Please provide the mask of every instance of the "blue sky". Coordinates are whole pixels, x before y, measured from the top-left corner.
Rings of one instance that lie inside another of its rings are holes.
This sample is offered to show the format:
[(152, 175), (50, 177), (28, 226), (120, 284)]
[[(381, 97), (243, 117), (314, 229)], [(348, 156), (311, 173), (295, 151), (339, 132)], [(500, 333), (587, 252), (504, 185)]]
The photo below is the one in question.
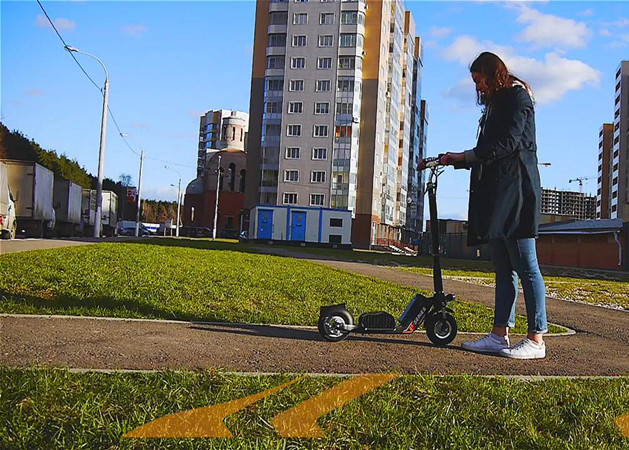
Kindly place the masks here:
[[(474, 90), (466, 67), (481, 50), (492, 50), (504, 57), (512, 72), (531, 83), (536, 96), (539, 160), (553, 164), (549, 167), (540, 167), (543, 187), (578, 190), (578, 183), (568, 183), (570, 178), (593, 176), (584, 185), (584, 192), (595, 193), (599, 127), (613, 119), (614, 76), (620, 60), (629, 58), (629, 4), (622, 2), (488, 2), (406, 1), (406, 7), (411, 10), (424, 43), (424, 64), (422, 96), (429, 104), (428, 150), (430, 154), (473, 148), (480, 109), (474, 104)], [(68, 44), (100, 57), (108, 68), (110, 79), (110, 108), (121, 130), (129, 135), (128, 141), (138, 152), (141, 144), (149, 156), (145, 164), (144, 192), (150, 198), (175, 200), (178, 173), (164, 168), (166, 160), (182, 175), (184, 187), (195, 175), (199, 117), (205, 110), (222, 108), (248, 111), (255, 10), (254, 1), (136, 2), (120, 1), (44, 1), (43, 5)], [(97, 172), (100, 120), (102, 102), (99, 90), (83, 74), (47, 22), (36, 1), (1, 1), (1, 120), (8, 128), (18, 130), (46, 147), (75, 159), (93, 174)], [(439, 193), (440, 217), (466, 218), (468, 172), (451, 171), (443, 175)], [(121, 139), (110, 116), (104, 175), (114, 179), (127, 172), (137, 182), (138, 160)], [(75, 55), (98, 86), (103, 84), (104, 74), (98, 63), (87, 56)]]

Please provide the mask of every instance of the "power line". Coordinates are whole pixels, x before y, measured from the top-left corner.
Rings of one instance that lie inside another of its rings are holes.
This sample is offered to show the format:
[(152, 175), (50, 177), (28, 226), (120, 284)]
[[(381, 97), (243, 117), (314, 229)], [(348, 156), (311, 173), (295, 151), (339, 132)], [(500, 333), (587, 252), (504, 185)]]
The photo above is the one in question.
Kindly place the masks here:
[[(124, 142), (131, 152), (137, 156), (141, 156), (131, 146), (125, 138), (120, 128), (110, 107), (108, 106), (108, 112), (112, 119), (120, 137), (122, 138)], [(68, 45), (63, 38), (40, 1), (41, 0), (37, 0), (37, 2), (47, 19), (53, 29), (63, 44), (65, 49)], [(102, 93), (103, 89), (99, 87), (97, 83), (92, 79), (80, 63), (75, 56), (73, 52), (68, 52), (85, 75), (98, 90)], [(146, 158), (165, 163), (193, 169), (195, 169), (194, 167), (183, 164), (177, 163), (156, 158), (146, 154)]]
[[(41, 3), (40, 0), (36, 0), (48, 20), (57, 35), (64, 45), (64, 49), (68, 46), (62, 37), (51, 19)], [(85, 70), (79, 62), (72, 52), (69, 52), (71, 56), (86, 76), (99, 91), (102, 92), (102, 90), (94, 81)]]

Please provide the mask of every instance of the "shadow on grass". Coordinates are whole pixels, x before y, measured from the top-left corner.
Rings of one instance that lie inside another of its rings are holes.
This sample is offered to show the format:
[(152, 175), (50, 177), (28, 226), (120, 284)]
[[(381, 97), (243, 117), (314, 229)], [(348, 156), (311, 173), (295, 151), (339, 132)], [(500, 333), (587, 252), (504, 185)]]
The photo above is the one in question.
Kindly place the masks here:
[(141, 318), (192, 321), (221, 321), (217, 317), (212, 315), (196, 316), (176, 310), (172, 310), (165, 308), (159, 308), (144, 302), (140, 301), (99, 296), (95, 297), (81, 298), (65, 295), (52, 299), (30, 295), (16, 294), (0, 289), (0, 311), (4, 313), (28, 313), (35, 309), (37, 314), (50, 314), (126, 318)]
[[(316, 341), (327, 342), (322, 339), (318, 331), (294, 327), (285, 327), (270, 325), (258, 325), (236, 324), (227, 323), (221, 324), (211, 324), (193, 323), (190, 328), (203, 331), (235, 334), (240, 335), (255, 336), (306, 341)], [(434, 345), (426, 342), (419, 342), (415, 340), (380, 337), (386, 335), (371, 335), (373, 336), (351, 334), (346, 340), (349, 341), (408, 345), (420, 347), (434, 347)], [(449, 345), (443, 348), (454, 350), (463, 351), (460, 347)], [(330, 345), (336, 345), (333, 343), (327, 343)]]

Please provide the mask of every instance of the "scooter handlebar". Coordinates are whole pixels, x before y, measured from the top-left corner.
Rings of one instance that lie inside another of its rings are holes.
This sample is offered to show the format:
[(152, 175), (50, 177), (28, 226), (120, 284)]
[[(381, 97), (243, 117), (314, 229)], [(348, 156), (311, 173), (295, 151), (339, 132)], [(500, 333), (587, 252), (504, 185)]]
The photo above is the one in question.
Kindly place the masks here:
[(446, 154), (439, 154), (438, 156), (434, 157), (429, 157), (421, 160), (418, 166), (418, 170), (423, 170), (427, 168), (432, 168), (443, 165), (442, 158)]

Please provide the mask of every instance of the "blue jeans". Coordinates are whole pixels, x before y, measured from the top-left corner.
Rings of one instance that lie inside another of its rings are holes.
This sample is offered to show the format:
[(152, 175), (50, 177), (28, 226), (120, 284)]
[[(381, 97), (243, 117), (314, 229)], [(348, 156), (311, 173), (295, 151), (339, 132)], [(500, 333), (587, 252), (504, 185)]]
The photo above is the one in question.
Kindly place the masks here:
[(529, 238), (525, 239), (493, 239), (488, 242), (488, 248), (495, 267), (496, 280), (494, 325), (513, 328), (515, 324), (516, 304), (518, 296), (518, 277), (521, 281), (523, 289), (527, 314), (529, 333), (536, 334), (547, 333), (547, 328), (545, 296), (545, 285), (539, 267), (536, 254), (535, 239)]

